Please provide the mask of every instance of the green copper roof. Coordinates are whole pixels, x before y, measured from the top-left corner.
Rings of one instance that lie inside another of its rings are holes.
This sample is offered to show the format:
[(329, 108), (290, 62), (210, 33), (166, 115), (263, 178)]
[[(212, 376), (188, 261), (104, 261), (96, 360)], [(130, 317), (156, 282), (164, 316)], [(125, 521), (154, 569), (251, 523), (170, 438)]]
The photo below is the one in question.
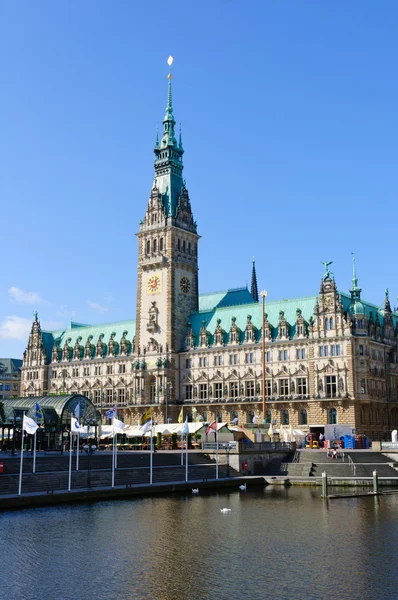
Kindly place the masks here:
[(199, 295), (199, 311), (210, 311), (218, 307), (222, 307), (246, 304), (255, 302), (248, 289), (246, 288), (238, 288), (212, 293)]
[[(241, 305), (223, 305), (224, 296), (220, 299), (218, 294), (210, 294), (206, 296), (209, 301), (207, 304), (207, 310), (191, 314), (189, 320), (192, 325), (192, 332), (198, 337), (202, 325), (202, 321), (206, 321), (206, 329), (211, 333), (210, 344), (213, 344), (213, 336), (217, 323), (217, 319), (221, 320), (220, 324), (222, 329), (227, 333), (226, 342), (228, 342), (229, 333), (233, 316), (237, 327), (243, 332), (246, 328), (247, 316), (251, 314), (251, 321), (257, 330), (257, 339), (260, 339), (262, 324), (262, 303), (255, 303), (247, 289), (243, 287), (252, 301)], [(270, 323), (274, 328), (273, 334), (276, 338), (280, 310), (284, 311), (284, 316), (291, 327), (290, 331), (293, 336), (295, 332), (295, 324), (297, 316), (296, 311), (300, 309), (305, 320), (308, 321), (313, 312), (317, 295), (312, 296), (265, 302), (265, 312)], [(218, 299), (219, 300), (213, 309), (209, 309), (209, 305)], [(230, 298), (232, 298), (237, 291), (235, 293), (232, 289)], [(243, 290), (239, 290), (244, 298)], [(202, 304), (200, 301), (199, 305), (201, 309)], [(227, 298), (230, 292), (226, 292)]]
[(70, 340), (68, 344), (72, 349), (75, 344), (78, 337), (82, 338), (79, 345), (84, 346), (91, 335), (91, 344), (96, 345), (101, 335), (103, 335), (103, 344), (107, 345), (110, 339), (111, 334), (115, 334), (113, 340), (119, 344), (124, 332), (126, 332), (126, 339), (132, 344), (135, 333), (136, 320), (129, 320), (115, 323), (109, 323), (90, 326), (77, 323), (71, 322), (69, 328), (48, 332), (43, 331), (43, 341), (46, 351), (47, 359), (50, 361), (55, 340), (61, 350), (66, 341)]

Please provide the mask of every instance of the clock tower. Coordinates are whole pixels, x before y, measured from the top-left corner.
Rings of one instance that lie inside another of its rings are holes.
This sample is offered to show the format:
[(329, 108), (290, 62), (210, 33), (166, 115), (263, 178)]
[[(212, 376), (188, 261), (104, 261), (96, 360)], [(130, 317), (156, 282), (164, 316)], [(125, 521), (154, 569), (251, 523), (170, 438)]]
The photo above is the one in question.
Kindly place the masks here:
[(147, 209), (138, 233), (138, 269), (136, 326), (135, 345), (137, 354), (145, 355), (148, 369), (153, 365), (159, 368), (159, 360), (172, 361), (173, 354), (180, 352), (183, 348), (189, 315), (198, 309), (198, 237), (196, 225), (193, 219), (188, 191), (182, 175), (183, 167), (182, 157), (184, 152), (180, 133), (178, 143), (175, 134), (175, 122), (172, 105), (171, 69), (172, 57), (169, 61), (168, 88), (168, 96), (165, 116), (163, 122), (163, 134), (160, 142), (157, 134), (154, 151), (155, 155), (155, 174)]

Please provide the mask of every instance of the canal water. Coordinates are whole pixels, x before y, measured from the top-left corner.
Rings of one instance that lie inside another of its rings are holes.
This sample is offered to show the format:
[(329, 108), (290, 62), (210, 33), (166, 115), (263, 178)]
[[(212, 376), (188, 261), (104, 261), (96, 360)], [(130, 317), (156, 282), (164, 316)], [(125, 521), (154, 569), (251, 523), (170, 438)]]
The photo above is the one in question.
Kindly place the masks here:
[[(398, 495), (352, 499), (321, 501), (319, 488), (291, 488), (269, 487), (263, 490), (240, 492), (237, 486), (236, 491), (214, 494), (186, 495), (69, 505), (59, 507), (3, 512), (0, 516), (0, 598), (10, 600), (184, 600), (243, 599), (302, 600), (380, 600), (398, 597), (398, 571), (396, 567), (396, 552), (398, 536)], [(229, 513), (221, 513), (220, 508), (231, 508)]]

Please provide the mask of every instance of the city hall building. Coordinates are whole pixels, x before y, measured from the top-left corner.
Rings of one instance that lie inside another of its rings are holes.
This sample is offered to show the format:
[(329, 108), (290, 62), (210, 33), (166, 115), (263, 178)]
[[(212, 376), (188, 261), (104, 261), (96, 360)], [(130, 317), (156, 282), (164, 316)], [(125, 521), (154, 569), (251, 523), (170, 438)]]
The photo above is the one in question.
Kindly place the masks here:
[(320, 286), (312, 296), (259, 303), (255, 267), (253, 262), (251, 287), (199, 295), (198, 270), (198, 227), (194, 219), (187, 187), (183, 175), (183, 148), (181, 138), (176, 140), (169, 73), (167, 105), (162, 138), (155, 143), (154, 179), (145, 214), (138, 231), (138, 270), (136, 319), (92, 326), (71, 322), (69, 328), (52, 332), (42, 330), (36, 313), (23, 360), (21, 390), (23, 396), (74, 394), (87, 396), (101, 412), (103, 420), (108, 407), (117, 406), (118, 417), (134, 425), (148, 406), (152, 406), (154, 418), (160, 422), (175, 421), (182, 408), (189, 419), (236, 421), (243, 426), (259, 416), (270, 422), (317, 431), (326, 424), (348, 424), (373, 439), (385, 439), (398, 424), (398, 366), (397, 362), (398, 314), (392, 311), (387, 289), (382, 307), (363, 301), (353, 262), (352, 286), (348, 293), (339, 290), (327, 262)]

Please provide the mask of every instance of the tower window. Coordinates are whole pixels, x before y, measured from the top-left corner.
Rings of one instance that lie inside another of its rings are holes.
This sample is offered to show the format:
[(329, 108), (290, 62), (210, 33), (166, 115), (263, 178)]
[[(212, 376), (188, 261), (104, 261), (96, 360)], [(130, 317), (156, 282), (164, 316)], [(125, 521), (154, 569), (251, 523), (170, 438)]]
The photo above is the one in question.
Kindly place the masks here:
[(150, 241), (148, 240), (146, 244), (146, 253), (149, 254), (150, 252)]
[(162, 251), (163, 251), (163, 238), (160, 238), (159, 243), (159, 250)]
[(177, 241), (177, 248), (180, 252), (181, 247), (180, 240), (179, 238)]
[(155, 238), (153, 241), (153, 252), (156, 253), (157, 251), (157, 241)]
[(182, 245), (182, 250), (185, 254), (186, 249), (186, 245), (185, 240), (183, 240)]
[(188, 242), (188, 254), (191, 254), (191, 244), (192, 243)]

